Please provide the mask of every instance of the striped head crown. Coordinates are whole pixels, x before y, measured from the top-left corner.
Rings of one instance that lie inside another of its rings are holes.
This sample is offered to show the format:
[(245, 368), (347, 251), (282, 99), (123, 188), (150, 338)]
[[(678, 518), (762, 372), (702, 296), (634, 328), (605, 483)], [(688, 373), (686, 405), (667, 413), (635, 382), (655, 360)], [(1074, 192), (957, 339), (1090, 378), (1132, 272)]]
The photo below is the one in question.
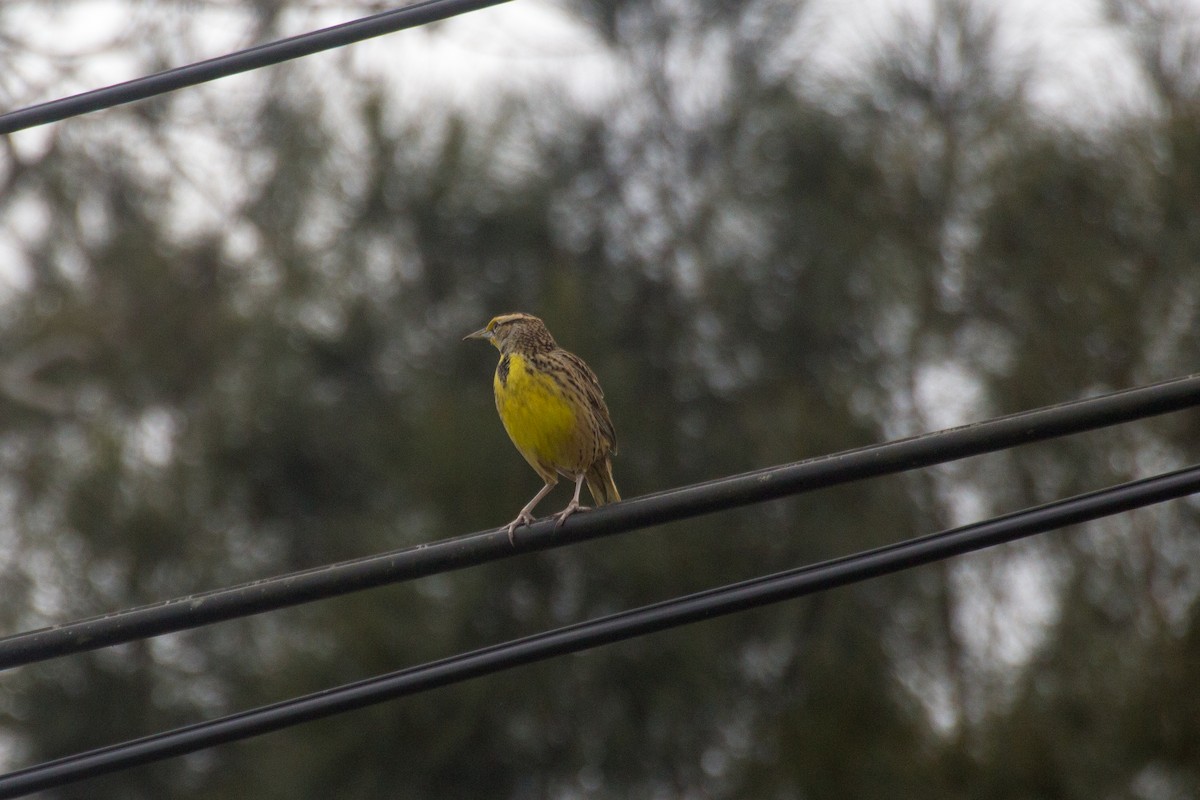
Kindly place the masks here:
[(528, 314), (518, 312), (499, 315), (493, 318), (485, 328), (468, 335), (465, 339), (483, 339), (488, 341), (504, 354), (515, 352), (541, 352), (556, 349), (556, 343), (543, 321), (539, 318)]

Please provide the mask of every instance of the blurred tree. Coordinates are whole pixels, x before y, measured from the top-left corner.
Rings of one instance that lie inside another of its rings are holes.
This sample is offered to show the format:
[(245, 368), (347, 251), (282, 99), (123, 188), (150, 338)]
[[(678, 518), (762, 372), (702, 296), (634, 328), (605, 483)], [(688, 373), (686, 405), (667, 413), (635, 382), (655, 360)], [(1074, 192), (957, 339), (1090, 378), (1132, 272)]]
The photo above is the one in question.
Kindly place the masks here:
[[(1012, 50), (999, 5), (946, 0), (892, 18), (856, 73), (830, 78), (813, 54), (822, 29), (813, 4), (760, 0), (752, 3), (568, 3), (612, 71), (610, 95), (583, 105), (550, 76), (459, 106), (414, 102), (410, 84), (345, 51), (5, 140), (0, 172), (0, 235), (7, 257), (0, 373), (4, 626), (13, 631), (499, 524), (537, 485), (501, 431), (490, 397), (491, 356), (458, 340), (496, 312), (535, 311), (602, 376), (622, 446), (615, 478), (626, 496), (1188, 371), (1195, 346), (1195, 104), (1184, 33), (1159, 3), (1110, 2), (1110, 23), (1131, 26), (1156, 112), (1083, 132), (1035, 107), (1033, 51)], [(1195, 687), (1196, 510), (1180, 503), (971, 559), (547, 663), (51, 793), (54, 797), (895, 797), (1185, 797), (1197, 775)], [(1174, 465), (1190, 457), (1193, 422), (1168, 420), (787, 501), (23, 669), (0, 680), (0, 719), (14, 766), (263, 703), (646, 602), (859, 549)], [(124, 43), (149, 65), (198, 46), (187, 33), (206, 8), (182, 5)], [(251, 41), (283, 35), (309, 4), (225, 3)], [(13, 76), (28, 53), (0, 51)], [(16, 24), (0, 8), (0, 37)]]

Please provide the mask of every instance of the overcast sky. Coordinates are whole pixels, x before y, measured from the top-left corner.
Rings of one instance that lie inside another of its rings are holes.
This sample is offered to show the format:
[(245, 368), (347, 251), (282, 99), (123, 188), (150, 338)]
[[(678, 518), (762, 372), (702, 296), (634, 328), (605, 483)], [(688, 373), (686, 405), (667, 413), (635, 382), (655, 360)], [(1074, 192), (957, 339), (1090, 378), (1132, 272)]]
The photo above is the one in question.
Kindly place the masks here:
[[(228, 2), (169, 7), (125, 0), (78, 0), (52, 4), (39, 0), (6, 0), (0, 16), (4, 29), (30, 48), (4, 86), (4, 102), (29, 103), (136, 77), (150, 68), (144, 62), (146, 32), (174, 31), (179, 39), (178, 64), (218, 55), (252, 44), (249, 18)], [(573, 19), (557, 0), (517, 0), (497, 7), (471, 13), (427, 31), (404, 31), (355, 46), (355, 59), (376, 63), (412, 92), (431, 91), (451, 101), (471, 100), (481, 87), (513, 87), (529, 78), (555, 77), (581, 95), (604, 90), (613, 67), (595, 33)], [(1126, 49), (1127, 39), (1102, 19), (1098, 0), (983, 0), (979, 3), (1002, 17), (1003, 47), (1013, 60), (1034, 70), (1034, 98), (1048, 109), (1079, 118), (1136, 105), (1138, 76)], [(806, 48), (805, 59), (831, 74), (851, 77), (881, 44), (897, 34), (897, 20), (929, 20), (937, 0), (809, 0), (805, 18), (820, 35), (805, 37), (796, 46)], [(290, 35), (361, 17), (370, 11), (362, 5), (325, 3), (319, 11), (303, 10), (284, 16), (283, 27)], [(19, 83), (38, 88), (38, 95), (18, 93)], [(1163, 6), (1197, 6), (1192, 0), (1172, 0)], [(57, 75), (46, 97), (41, 83)], [(685, 0), (674, 4), (686, 10)]]

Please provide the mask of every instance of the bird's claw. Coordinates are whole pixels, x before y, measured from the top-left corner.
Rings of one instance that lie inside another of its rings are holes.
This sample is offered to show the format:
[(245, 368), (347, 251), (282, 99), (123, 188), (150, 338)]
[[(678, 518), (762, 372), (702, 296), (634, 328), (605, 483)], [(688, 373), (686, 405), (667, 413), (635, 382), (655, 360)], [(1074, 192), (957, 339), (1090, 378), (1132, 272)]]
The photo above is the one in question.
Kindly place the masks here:
[[(506, 528), (510, 544), (515, 545), (515, 530), (522, 525), (532, 525), (536, 519), (528, 512), (522, 511)], [(590, 507), (581, 505), (573, 501), (561, 511), (551, 515), (556, 520), (554, 529), (558, 530), (569, 516), (579, 511), (590, 511)]]
[(591, 510), (589, 507), (581, 505), (575, 502), (570, 502), (568, 506), (561, 511), (553, 515), (556, 520), (554, 528), (557, 531), (563, 524), (568, 517), (578, 511), (586, 511)]
[(535, 520), (531, 514), (523, 510), (517, 518), (508, 524), (507, 529), (508, 537), (511, 545), (515, 546), (515, 530), (522, 525), (531, 525)]

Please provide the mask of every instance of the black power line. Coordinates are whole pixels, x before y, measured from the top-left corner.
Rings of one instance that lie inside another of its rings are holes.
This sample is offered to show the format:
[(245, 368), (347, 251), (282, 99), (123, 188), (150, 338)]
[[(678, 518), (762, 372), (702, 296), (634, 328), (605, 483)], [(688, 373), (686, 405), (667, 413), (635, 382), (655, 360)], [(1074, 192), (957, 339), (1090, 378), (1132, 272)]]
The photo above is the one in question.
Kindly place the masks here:
[(965, 526), (852, 555), (737, 583), (529, 636), (297, 698), (55, 760), (0, 776), (0, 798), (14, 797), (119, 770), (250, 737), (546, 659), (843, 586), (1056, 529), (1172, 499), (1200, 491), (1200, 464), (1174, 472), (1126, 483)]
[[(550, 658), (827, 590), (1200, 491), (1199, 465), (889, 546), (717, 588), (518, 639), (275, 704), (71, 756), (0, 776), (0, 798), (13, 797), (229, 742)], [(898, 472), (1181, 409), (1200, 404), (1200, 377), (1178, 380), (662, 492), (571, 519), (560, 532), (543, 522), (524, 530), (519, 550), (549, 548), (866, 478)], [(484, 532), (192, 596), (0, 640), (0, 669), (468, 566), (512, 555), (502, 532)], [(0, 135), (137, 100), (506, 2), (502, 0), (428, 0), (415, 5), (0, 115)]]
[(1200, 405), (1200, 375), (1188, 377), (1011, 415), (987, 421), (737, 475), (636, 498), (572, 517), (557, 532), (548, 521), (518, 530), (516, 552), (502, 531), (485, 531), (162, 602), (0, 639), (0, 669), (177, 631), (493, 561), (525, 550), (546, 549), (858, 480), (895, 473)]
[(102, 88), (16, 110), (0, 115), (0, 134), (5, 134), (173, 91), (231, 75), (268, 66), (408, 28), (416, 27), (502, 3), (509, 0), (426, 0), (418, 3), (323, 29), (287, 38)]

